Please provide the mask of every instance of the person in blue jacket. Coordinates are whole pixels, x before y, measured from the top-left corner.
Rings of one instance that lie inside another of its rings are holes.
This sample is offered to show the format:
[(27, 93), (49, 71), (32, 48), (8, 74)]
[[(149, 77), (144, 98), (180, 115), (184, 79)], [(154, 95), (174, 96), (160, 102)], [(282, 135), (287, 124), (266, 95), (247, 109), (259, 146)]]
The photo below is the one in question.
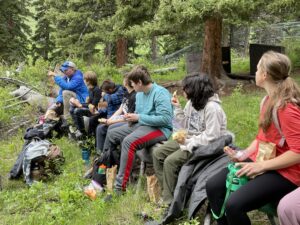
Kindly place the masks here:
[(165, 88), (152, 82), (150, 75), (145, 67), (141, 66), (137, 66), (128, 74), (127, 78), (137, 93), (136, 96), (136, 107), (134, 113), (128, 113), (124, 115), (125, 120), (129, 122), (128, 124), (108, 130), (106, 143), (104, 149), (116, 150), (117, 145), (121, 144), (121, 154), (119, 170), (117, 175), (114, 190), (115, 188), (116, 194), (126, 190), (126, 186), (131, 172), (134, 161), (136, 151), (146, 147), (149, 147), (161, 141), (166, 141), (170, 137), (172, 130), (172, 114), (171, 95)]
[(55, 105), (53, 107), (57, 114), (62, 115), (63, 125), (66, 125), (66, 120), (64, 120), (70, 116), (69, 110), (70, 108), (70, 104), (69, 102), (72, 97), (78, 99), (81, 103), (85, 103), (86, 99), (89, 95), (88, 90), (84, 82), (83, 75), (81, 71), (77, 69), (74, 63), (70, 61), (66, 61), (61, 65), (60, 70), (65, 76), (61, 76), (52, 71), (48, 71), (48, 76), (53, 77), (55, 82), (60, 88), (58, 96), (57, 96)]

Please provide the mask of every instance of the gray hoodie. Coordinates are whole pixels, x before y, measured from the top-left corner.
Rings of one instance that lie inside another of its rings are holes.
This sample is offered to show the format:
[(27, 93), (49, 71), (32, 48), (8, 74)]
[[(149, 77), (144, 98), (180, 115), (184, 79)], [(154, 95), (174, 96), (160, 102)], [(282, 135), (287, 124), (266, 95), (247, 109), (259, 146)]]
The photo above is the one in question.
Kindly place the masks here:
[(175, 107), (174, 112), (174, 122), (177, 126), (177, 129), (181, 127), (183, 129), (187, 130), (187, 137), (184, 145), (180, 145), (181, 150), (185, 150), (191, 152), (194, 147), (198, 147), (200, 145), (207, 145), (211, 142), (222, 136), (228, 134), (232, 134), (226, 129), (227, 123), (226, 116), (221, 106), (221, 102), (217, 94), (214, 94), (214, 96), (210, 97), (204, 109), (198, 111), (194, 109), (190, 100), (186, 104), (185, 108), (182, 111), (181, 107)]

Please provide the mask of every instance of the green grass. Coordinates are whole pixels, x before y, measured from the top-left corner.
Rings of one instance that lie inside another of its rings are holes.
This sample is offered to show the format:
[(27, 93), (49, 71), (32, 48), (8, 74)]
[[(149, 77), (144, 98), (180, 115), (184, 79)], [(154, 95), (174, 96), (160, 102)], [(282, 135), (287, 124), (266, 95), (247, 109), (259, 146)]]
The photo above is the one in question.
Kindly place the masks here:
[[(9, 181), (4, 178), (4, 189), (0, 195), (0, 218), (1, 224), (71, 224), (100, 224), (104, 225), (115, 224), (143, 224), (143, 222), (136, 214), (143, 211), (152, 215), (158, 220), (162, 212), (156, 209), (156, 206), (148, 201), (145, 188), (140, 192), (135, 190), (136, 186), (131, 185), (126, 195), (119, 198), (108, 204), (104, 203), (101, 196), (95, 201), (90, 200), (84, 196), (82, 189), (89, 181), (82, 178), (85, 168), (82, 161), (79, 147), (74, 143), (65, 138), (52, 141), (59, 145), (63, 151), (66, 158), (66, 162), (64, 166), (64, 173), (45, 183), (38, 183), (33, 185), (29, 190), (21, 180), (15, 181)], [(232, 95), (222, 99), (224, 108), (228, 117), (228, 126), (230, 130), (237, 134), (236, 140), (236, 144), (242, 147), (246, 147), (249, 142), (254, 138), (257, 130), (257, 120), (259, 103), (261, 95), (259, 93), (249, 94), (242, 94), (238, 88)], [(22, 147), (23, 141), (20, 134), (7, 141), (0, 142), (0, 157), (1, 165), (0, 167), (1, 175), (4, 176), (8, 173)], [(183, 220), (179, 220), (176, 224), (182, 223), (189, 224)], [(190, 224), (197, 224), (195, 221)]]
[[(73, 142), (65, 138), (52, 140), (63, 150), (66, 161), (64, 165), (62, 174), (44, 183), (40, 182), (28, 189), (22, 180), (12, 181), (7, 180), (6, 175), (14, 163), (23, 144), (22, 135), (24, 131), (20, 131), (18, 134), (8, 140), (4, 140), (0, 141), (0, 173), (3, 178), (3, 183), (4, 189), (0, 194), (0, 224), (6, 225), (15, 224), (29, 225), (40, 224), (67, 224), (84, 225), (88, 224), (115, 225), (124, 225), (122, 224), (141, 225), (145, 222), (135, 214), (142, 212), (146, 212), (158, 220), (162, 213), (154, 204), (149, 202), (146, 192), (145, 184), (140, 191), (136, 191), (136, 185), (131, 184), (126, 194), (107, 204), (103, 202), (103, 195), (98, 197), (95, 202), (90, 200), (83, 194), (82, 188), (90, 182), (82, 178), (85, 171), (85, 167), (81, 157), (80, 148)], [(259, 103), (264, 93), (262, 92), (244, 92), (239, 85), (230, 96), (222, 97), (223, 107), (227, 115), (228, 127), (232, 132), (236, 134), (236, 145), (245, 148), (254, 139), (257, 132), (259, 107)], [(189, 223), (184, 217), (172, 224), (194, 225), (199, 224), (197, 218)], [(29, 115), (29, 111), (16, 110)], [(169, 74), (164, 79), (171, 79)], [(181, 98), (182, 105), (186, 101)], [(259, 221), (254, 224), (263, 225)], [(16, 111), (10, 111), (12, 115)], [(28, 70), (35, 72), (32, 68)], [(0, 93), (5, 91), (1, 89)]]

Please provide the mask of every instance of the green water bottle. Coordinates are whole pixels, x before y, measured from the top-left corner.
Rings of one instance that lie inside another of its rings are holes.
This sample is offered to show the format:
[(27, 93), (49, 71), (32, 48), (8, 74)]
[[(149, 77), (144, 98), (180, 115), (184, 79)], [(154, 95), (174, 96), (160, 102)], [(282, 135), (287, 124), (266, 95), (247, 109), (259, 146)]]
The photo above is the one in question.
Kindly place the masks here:
[(248, 182), (248, 177), (244, 175), (240, 177), (238, 177), (236, 176), (236, 172), (241, 168), (239, 167), (235, 167), (234, 163), (229, 163), (228, 166), (229, 173), (228, 173), (226, 181), (226, 188), (230, 188), (230, 191), (233, 192), (235, 191)]

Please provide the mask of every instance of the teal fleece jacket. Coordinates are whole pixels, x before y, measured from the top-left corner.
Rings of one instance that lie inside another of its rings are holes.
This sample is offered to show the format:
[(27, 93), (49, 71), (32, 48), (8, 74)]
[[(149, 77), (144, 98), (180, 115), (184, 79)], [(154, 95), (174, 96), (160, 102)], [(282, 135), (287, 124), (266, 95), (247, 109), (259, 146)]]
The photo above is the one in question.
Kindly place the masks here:
[(158, 85), (155, 83), (153, 83), (149, 93), (139, 92), (136, 95), (136, 113), (139, 114), (139, 124), (146, 126), (156, 127), (163, 132), (167, 139), (170, 137), (172, 130), (172, 114), (173, 116), (171, 101), (171, 96), (167, 89)]

